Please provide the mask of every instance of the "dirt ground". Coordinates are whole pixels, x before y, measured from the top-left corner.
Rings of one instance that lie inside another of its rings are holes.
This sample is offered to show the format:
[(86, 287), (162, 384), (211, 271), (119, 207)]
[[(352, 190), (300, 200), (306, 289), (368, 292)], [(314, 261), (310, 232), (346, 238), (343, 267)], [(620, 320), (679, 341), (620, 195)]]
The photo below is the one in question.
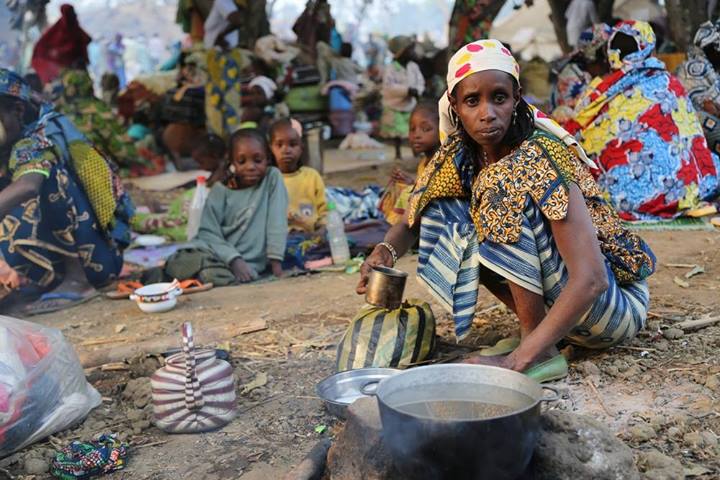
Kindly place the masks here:
[[(83, 424), (0, 461), (0, 478), (47, 478), (44, 474), (29, 475), (28, 466), (50, 458), (55, 449), (75, 439), (87, 439), (100, 432), (117, 432), (132, 444), (128, 468), (111, 478), (134, 480), (241, 478), (245, 480), (280, 478), (324, 436), (331, 435), (341, 426), (326, 413), (314, 390), (317, 382), (334, 371), (335, 346), (364, 300), (353, 292), (357, 275), (326, 273), (254, 285), (223, 288), (182, 298), (174, 311), (158, 315), (144, 315), (131, 301), (100, 298), (82, 306), (55, 314), (35, 317), (31, 320), (61, 329), (81, 353), (177, 333), (182, 322), (191, 321), (202, 343), (202, 332), (220, 325), (238, 325), (262, 318), (268, 329), (228, 339), (219, 347), (229, 349), (237, 381), (239, 414), (236, 420), (218, 432), (192, 435), (167, 435), (149, 424), (149, 376), (160, 364), (156, 357), (136, 357), (119, 371), (87, 370), (89, 380), (103, 395), (103, 402)], [(707, 479), (720, 477), (720, 415), (717, 408), (720, 391), (720, 361), (716, 353), (720, 342), (720, 323), (694, 332), (669, 329), (678, 322), (720, 315), (720, 232), (713, 231), (641, 232), (658, 256), (658, 271), (650, 280), (652, 303), (648, 328), (630, 344), (601, 352), (574, 349), (569, 378), (555, 383), (563, 398), (547, 406), (590, 415), (611, 428), (633, 448), (636, 454), (653, 448), (681, 462), (690, 476)], [(514, 333), (515, 320), (487, 291), (481, 297), (473, 334), (462, 343), (462, 350), (473, 349)], [(405, 295), (430, 301), (436, 315), (444, 352), (453, 343), (451, 318), (430, 297), (412, 275)], [(387, 166), (362, 178), (328, 183), (352, 186), (387, 175)], [(398, 268), (414, 273), (417, 257), (402, 258)], [(685, 279), (693, 265), (701, 266), (705, 272)]]

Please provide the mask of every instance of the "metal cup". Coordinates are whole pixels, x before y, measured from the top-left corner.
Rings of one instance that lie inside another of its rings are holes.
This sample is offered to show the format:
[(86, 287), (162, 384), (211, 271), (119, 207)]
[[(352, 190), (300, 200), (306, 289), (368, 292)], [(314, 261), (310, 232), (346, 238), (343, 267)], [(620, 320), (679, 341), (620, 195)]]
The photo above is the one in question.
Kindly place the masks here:
[(396, 269), (383, 266), (374, 266), (369, 276), (367, 291), (365, 297), (366, 302), (372, 305), (392, 310), (399, 308), (402, 303), (403, 296), (408, 274), (402, 271)]

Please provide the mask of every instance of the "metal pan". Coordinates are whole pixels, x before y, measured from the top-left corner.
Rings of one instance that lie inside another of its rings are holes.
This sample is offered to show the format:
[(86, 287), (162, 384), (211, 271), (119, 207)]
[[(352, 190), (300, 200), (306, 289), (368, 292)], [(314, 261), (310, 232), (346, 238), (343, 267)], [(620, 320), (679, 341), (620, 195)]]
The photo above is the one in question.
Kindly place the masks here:
[(386, 378), (398, 374), (401, 370), (389, 368), (363, 368), (338, 373), (330, 376), (318, 383), (316, 387), (317, 394), (323, 401), (329, 413), (344, 420), (347, 407), (359, 398), (373, 395), (380, 382)]

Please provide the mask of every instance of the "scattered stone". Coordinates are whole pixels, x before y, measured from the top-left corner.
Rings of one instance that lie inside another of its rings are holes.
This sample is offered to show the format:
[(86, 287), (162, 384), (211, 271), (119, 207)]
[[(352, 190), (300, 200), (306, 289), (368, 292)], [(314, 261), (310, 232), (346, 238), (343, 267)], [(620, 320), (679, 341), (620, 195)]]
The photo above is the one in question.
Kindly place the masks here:
[(23, 469), (26, 474), (30, 475), (45, 476), (48, 472), (49, 468), (49, 464), (43, 459), (32, 456), (30, 456), (25, 459)]
[(670, 344), (667, 340), (663, 339), (659, 339), (654, 343), (653, 348), (655, 348), (659, 351), (664, 352), (669, 350), (670, 348)]
[(630, 379), (637, 376), (641, 374), (642, 372), (641, 368), (637, 365), (631, 365), (626, 371), (621, 373), (619, 376), (622, 378), (626, 379)]
[(590, 361), (584, 361), (578, 365), (578, 369), (582, 372), (587, 376), (600, 376), (601, 372), (597, 365)]
[(667, 424), (667, 419), (665, 416), (661, 415), (657, 414), (659, 415), (652, 415), (649, 420), (649, 422), (652, 426), (654, 428), (657, 430), (658, 428), (662, 427)]
[(675, 438), (680, 436), (682, 432), (678, 427), (669, 427), (666, 433), (669, 438)]
[(628, 429), (628, 437), (633, 440), (640, 443), (645, 442), (656, 437), (657, 434), (653, 426), (647, 423), (640, 423), (633, 426)]
[(139, 435), (144, 430), (148, 429), (151, 425), (150, 421), (146, 420), (140, 420), (131, 423), (131, 426), (135, 435)]
[(117, 324), (119, 325), (115, 325), (114, 330), (115, 333), (118, 334), (122, 332), (126, 329), (126, 325), (124, 324)]
[(684, 336), (684, 331), (680, 329), (676, 328), (668, 328), (667, 330), (663, 331), (663, 335), (666, 339), (671, 340), (679, 339), (680, 338)]
[(682, 464), (678, 461), (663, 454), (656, 449), (640, 452), (638, 459), (638, 466), (643, 474), (643, 480), (676, 480), (684, 478), (684, 470)]
[(720, 390), (720, 375), (716, 374), (713, 374), (708, 376), (705, 381), (704, 384), (706, 387), (716, 392)]
[(701, 447), (704, 445), (703, 438), (700, 433), (696, 432), (691, 432), (683, 435), (683, 441), (686, 446), (691, 447)]
[(150, 379), (146, 377), (129, 380), (122, 394), (122, 398), (125, 400), (131, 401), (136, 408), (141, 409), (150, 404), (152, 396)]
[(703, 444), (708, 448), (712, 448), (716, 447), (718, 443), (718, 437), (714, 432), (707, 430), (704, 431), (700, 432), (701, 438), (702, 436)]
[(144, 411), (136, 409), (133, 409), (127, 412), (127, 419), (132, 422), (138, 421), (144, 419), (146, 415)]
[(536, 480), (572, 480), (581, 479), (608, 480), (639, 480), (639, 473), (635, 466), (631, 449), (616, 437), (614, 433), (593, 419), (588, 417), (566, 412), (550, 411), (541, 416), (541, 435), (530, 467), (529, 478)]
[(627, 371), (630, 365), (625, 361), (621, 359), (619, 359), (614, 362), (614, 366), (616, 367), (619, 372), (623, 372)]
[(619, 375), (620, 371), (617, 366), (612, 365), (605, 367), (603, 370), (606, 374), (610, 376), (615, 377)]

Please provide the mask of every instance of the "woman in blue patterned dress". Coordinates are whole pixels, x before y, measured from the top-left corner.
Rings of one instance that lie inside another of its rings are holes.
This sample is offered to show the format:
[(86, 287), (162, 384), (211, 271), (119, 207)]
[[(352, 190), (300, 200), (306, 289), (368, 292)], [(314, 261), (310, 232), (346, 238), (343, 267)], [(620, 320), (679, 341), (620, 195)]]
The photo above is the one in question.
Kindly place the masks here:
[(647, 244), (624, 228), (589, 173), (589, 161), (574, 139), (554, 122), (522, 100), (517, 62), (497, 39), (469, 43), (454, 55), (448, 67), (448, 92), (441, 102), (441, 129), (449, 136), (415, 184), (404, 221), (396, 224), (363, 264), (357, 293), (365, 292), (368, 273), (373, 265), (392, 266), (419, 235), (420, 243), (418, 278), (454, 317), (456, 338), (462, 339), (470, 332), (481, 283), (518, 315), (521, 342), (508, 356), (473, 357), (471, 361), (522, 371), (542, 381), (567, 375), (567, 364), (554, 345), (562, 339), (591, 348), (604, 348), (632, 339), (645, 323), (649, 299), (646, 278), (654, 271), (655, 259)]
[(0, 170), (3, 186), (0, 195), (0, 257), (26, 281), (25, 291), (41, 293), (57, 289), (53, 294), (46, 296), (38, 310), (47, 311), (87, 299), (95, 288), (106, 284), (120, 273), (123, 261), (122, 250), (130, 243), (128, 222), (133, 207), (116, 173), (114, 166), (96, 151), (66, 117), (54, 111), (50, 105), (35, 101), (29, 86), (16, 73), (0, 68)]

